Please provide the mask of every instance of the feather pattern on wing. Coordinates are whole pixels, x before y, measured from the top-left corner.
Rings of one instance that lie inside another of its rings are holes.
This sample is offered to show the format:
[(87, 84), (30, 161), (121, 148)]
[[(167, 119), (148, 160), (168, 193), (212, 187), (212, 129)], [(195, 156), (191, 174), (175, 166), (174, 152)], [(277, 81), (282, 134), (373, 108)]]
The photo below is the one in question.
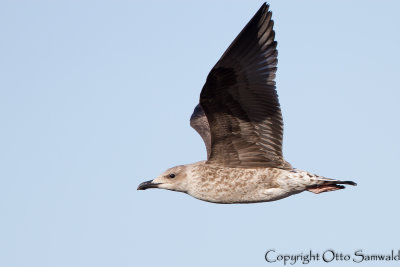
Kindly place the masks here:
[(210, 72), (200, 95), (200, 105), (206, 117), (205, 121), (209, 127), (210, 140), (211, 146), (208, 145), (209, 139), (195, 127), (209, 148), (207, 163), (235, 167), (274, 167), (286, 169), (290, 169), (291, 165), (283, 159), (282, 152), (283, 122), (277, 93), (275, 89), (275, 75), (277, 68), (277, 44), (274, 39), (273, 22), (271, 18), (272, 13), (268, 11), (268, 5), (264, 4), (236, 38)]

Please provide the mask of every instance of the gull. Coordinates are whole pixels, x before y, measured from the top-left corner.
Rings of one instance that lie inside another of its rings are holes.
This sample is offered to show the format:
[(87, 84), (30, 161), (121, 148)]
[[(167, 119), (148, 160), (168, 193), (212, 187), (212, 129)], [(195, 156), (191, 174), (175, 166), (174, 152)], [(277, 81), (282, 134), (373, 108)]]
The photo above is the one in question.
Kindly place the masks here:
[(274, 201), (305, 191), (309, 191), (317, 194), (346, 188), (342, 184), (357, 185), (352, 181), (345, 181), (323, 177), (309, 172), (293, 168), (282, 156), (283, 121), (275, 83), (277, 64), (277, 44), (273, 27), (272, 13), (265, 2), (258, 11), (235, 39), (209, 73), (201, 92), (199, 104), (195, 108), (189, 123), (201, 136), (205, 144), (207, 152), (207, 160), (185, 165), (176, 166), (165, 171), (155, 179), (141, 183), (137, 189), (142, 190), (156, 188), (182, 192), (204, 201), (216, 203), (252, 203)]

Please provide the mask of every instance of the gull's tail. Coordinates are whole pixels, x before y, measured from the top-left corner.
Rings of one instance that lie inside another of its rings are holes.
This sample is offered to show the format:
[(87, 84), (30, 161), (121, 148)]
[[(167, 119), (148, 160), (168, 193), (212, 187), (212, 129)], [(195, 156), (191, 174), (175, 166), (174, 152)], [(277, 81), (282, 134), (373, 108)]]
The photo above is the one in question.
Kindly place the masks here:
[(326, 178), (322, 178), (318, 180), (319, 184), (310, 186), (307, 189), (307, 190), (316, 194), (338, 190), (343, 189), (345, 188), (344, 184), (348, 185), (357, 186), (357, 183), (356, 183), (352, 181), (344, 181)]

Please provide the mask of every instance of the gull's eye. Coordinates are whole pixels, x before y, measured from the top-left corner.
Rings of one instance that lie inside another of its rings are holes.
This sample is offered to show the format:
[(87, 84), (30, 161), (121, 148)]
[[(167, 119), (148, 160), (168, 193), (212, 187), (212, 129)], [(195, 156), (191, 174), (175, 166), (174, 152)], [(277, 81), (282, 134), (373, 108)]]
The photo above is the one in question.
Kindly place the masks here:
[(175, 174), (174, 173), (170, 173), (172, 174), (169, 174), (169, 178), (175, 178)]

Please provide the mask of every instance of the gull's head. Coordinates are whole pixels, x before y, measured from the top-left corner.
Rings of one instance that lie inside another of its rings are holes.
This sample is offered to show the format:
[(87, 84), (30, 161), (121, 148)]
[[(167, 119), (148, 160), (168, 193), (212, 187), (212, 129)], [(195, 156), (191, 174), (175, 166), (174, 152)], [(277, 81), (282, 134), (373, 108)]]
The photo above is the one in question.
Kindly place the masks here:
[(168, 169), (156, 178), (142, 183), (138, 186), (137, 190), (143, 190), (151, 188), (157, 188), (170, 190), (174, 191), (187, 192), (188, 181), (188, 174), (187, 176), (188, 166), (181, 165)]

